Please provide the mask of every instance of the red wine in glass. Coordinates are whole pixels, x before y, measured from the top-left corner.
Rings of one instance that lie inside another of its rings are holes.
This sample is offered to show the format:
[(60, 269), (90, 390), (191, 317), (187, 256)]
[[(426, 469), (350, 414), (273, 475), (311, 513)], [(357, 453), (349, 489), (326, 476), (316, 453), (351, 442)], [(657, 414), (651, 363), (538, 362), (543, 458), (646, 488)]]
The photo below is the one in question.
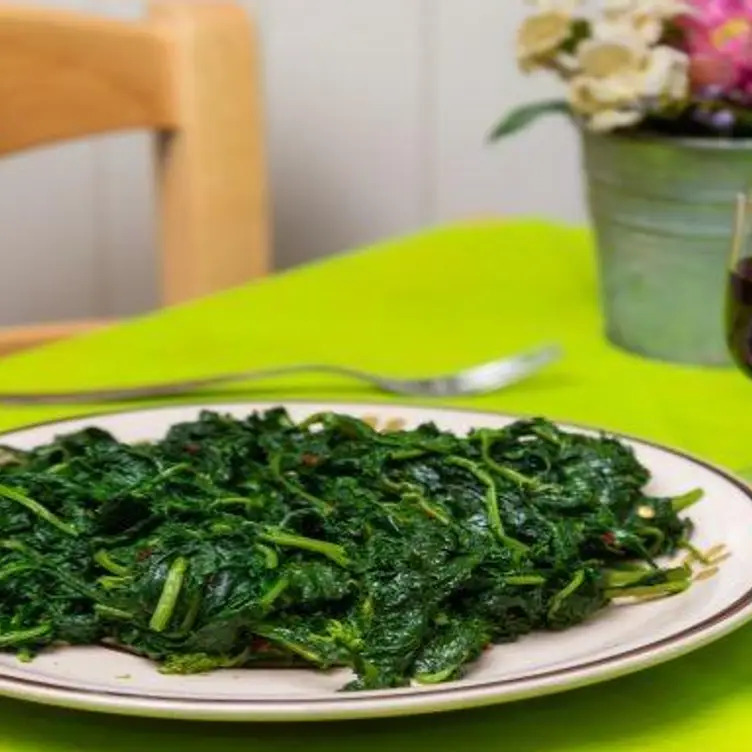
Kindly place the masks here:
[(737, 194), (734, 228), (732, 240), (732, 249), (727, 292), (726, 323), (726, 331), (728, 347), (737, 365), (748, 377), (752, 378), (752, 244), (750, 240), (752, 228), (752, 193), (748, 192)]
[(752, 257), (741, 258), (737, 257), (734, 262), (729, 275), (727, 295), (726, 324), (727, 341), (729, 349), (738, 367), (752, 379)]

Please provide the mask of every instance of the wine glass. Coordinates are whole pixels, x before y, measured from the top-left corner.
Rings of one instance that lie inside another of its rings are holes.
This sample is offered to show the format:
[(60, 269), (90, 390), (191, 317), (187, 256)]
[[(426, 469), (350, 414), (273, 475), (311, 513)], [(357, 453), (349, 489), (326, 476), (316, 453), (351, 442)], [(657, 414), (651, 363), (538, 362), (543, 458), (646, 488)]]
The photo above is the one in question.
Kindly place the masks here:
[[(737, 198), (731, 256), (729, 266), (726, 301), (726, 335), (728, 347), (736, 364), (748, 377), (752, 378), (752, 244), (750, 240), (752, 217), (752, 193), (740, 193)], [(752, 466), (737, 470), (738, 475), (752, 484)]]
[(727, 292), (726, 315), (726, 334), (728, 347), (737, 366), (752, 379), (752, 244), (749, 239), (752, 219), (752, 194), (741, 193), (737, 198)]

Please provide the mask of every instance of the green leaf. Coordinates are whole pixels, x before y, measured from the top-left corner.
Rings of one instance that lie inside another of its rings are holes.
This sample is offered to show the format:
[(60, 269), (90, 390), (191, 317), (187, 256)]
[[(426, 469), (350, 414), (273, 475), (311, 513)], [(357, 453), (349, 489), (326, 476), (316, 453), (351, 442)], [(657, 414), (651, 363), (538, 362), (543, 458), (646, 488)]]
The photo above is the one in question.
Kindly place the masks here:
[(570, 114), (570, 108), (568, 102), (557, 99), (534, 103), (521, 106), (515, 109), (495, 125), (488, 137), (489, 142), (494, 142), (502, 138), (513, 134), (525, 128), (543, 116), (551, 114)]

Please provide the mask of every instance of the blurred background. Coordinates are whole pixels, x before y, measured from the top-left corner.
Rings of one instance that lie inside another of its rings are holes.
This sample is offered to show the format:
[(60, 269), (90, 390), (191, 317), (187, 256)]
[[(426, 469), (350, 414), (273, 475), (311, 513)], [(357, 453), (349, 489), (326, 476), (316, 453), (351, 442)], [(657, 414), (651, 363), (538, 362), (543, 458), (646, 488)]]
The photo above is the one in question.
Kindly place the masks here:
[[(493, 148), (483, 141), (491, 125), (506, 109), (523, 101), (561, 93), (553, 77), (526, 78), (515, 69), (512, 39), (527, 9), (524, 3), (502, 0), (244, 0), (256, 22), (262, 43), (267, 126), (267, 144), (273, 204), (275, 266), (281, 269), (448, 221), (506, 216), (539, 215), (573, 223), (585, 220), (575, 132), (564, 120), (551, 119)], [(0, 161), (0, 325), (76, 317), (123, 316), (149, 310), (156, 302), (151, 136), (145, 133), (127, 133), (36, 150)], [(78, 9), (119, 18), (137, 18), (143, 10), (137, 0), (15, 0), (19, 4)]]

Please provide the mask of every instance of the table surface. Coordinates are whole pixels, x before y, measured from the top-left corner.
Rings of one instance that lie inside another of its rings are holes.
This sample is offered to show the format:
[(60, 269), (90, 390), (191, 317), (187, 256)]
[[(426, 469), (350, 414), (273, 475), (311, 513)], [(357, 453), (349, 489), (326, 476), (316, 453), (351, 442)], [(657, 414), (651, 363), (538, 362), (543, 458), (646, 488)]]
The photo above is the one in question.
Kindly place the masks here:
[[(301, 362), (329, 362), (406, 375), (449, 371), (551, 341), (563, 344), (567, 357), (535, 379), (494, 395), (451, 400), (453, 405), (548, 417), (604, 427), (671, 444), (730, 467), (752, 466), (752, 423), (744, 412), (752, 396), (752, 385), (732, 369), (702, 369), (651, 362), (616, 349), (603, 340), (591, 239), (587, 231), (530, 221), (443, 228), (328, 260), (204, 300), (146, 316), (109, 330), (0, 362), (0, 390), (58, 389), (140, 383), (206, 375), (250, 367)], [(746, 628), (716, 644), (674, 662), (610, 683), (546, 698), (487, 709), (408, 719), (309, 725), (219, 725), (128, 719), (65, 711), (6, 700), (0, 701), (0, 752), (62, 751), (159, 752), (205, 752), (210, 743), (218, 752), (279, 752), (305, 747), (308, 752), (390, 749), (449, 751), (467, 743), (477, 750), (570, 752), (592, 750), (659, 752), (706, 750), (721, 752), (748, 750), (752, 719), (752, 628)], [(268, 384), (242, 385), (193, 397), (193, 401), (297, 398), (375, 401), (387, 398), (342, 378), (302, 375)], [(84, 412), (81, 407), (0, 408), (0, 430)], [(91, 405), (85, 411), (102, 412), (103, 405)]]

